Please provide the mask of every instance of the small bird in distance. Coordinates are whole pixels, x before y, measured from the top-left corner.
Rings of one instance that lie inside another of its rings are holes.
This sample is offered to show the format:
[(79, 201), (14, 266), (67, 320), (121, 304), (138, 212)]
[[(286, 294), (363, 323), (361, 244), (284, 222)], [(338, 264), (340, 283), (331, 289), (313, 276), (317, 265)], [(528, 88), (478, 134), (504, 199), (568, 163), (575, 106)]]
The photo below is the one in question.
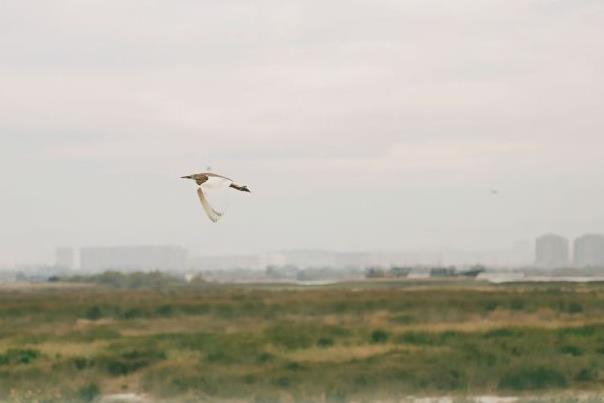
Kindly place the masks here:
[(231, 179), (224, 176), (209, 172), (205, 172), (181, 177), (181, 178), (194, 180), (198, 186), (197, 193), (202, 206), (208, 217), (212, 222), (216, 222), (223, 216), (224, 212), (211, 206), (207, 196), (207, 194), (215, 191), (221, 191), (230, 188), (244, 192), (251, 192), (247, 186), (238, 184)]

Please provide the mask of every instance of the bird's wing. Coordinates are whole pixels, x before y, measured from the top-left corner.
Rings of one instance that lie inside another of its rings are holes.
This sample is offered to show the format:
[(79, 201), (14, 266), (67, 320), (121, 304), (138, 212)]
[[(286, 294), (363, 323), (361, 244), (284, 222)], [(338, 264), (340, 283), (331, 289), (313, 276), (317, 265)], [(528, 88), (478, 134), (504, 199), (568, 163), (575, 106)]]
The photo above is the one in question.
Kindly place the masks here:
[(222, 213), (218, 212), (211, 207), (208, 202), (205, 196), (201, 187), (200, 186), (197, 190), (198, 196), (201, 203), (207, 215), (212, 222), (216, 222), (221, 218), (222, 214)]
[[(226, 189), (234, 182), (227, 178), (220, 176), (207, 176), (205, 181), (201, 185), (208, 196), (208, 191), (214, 191)], [(214, 201), (211, 196), (207, 198), (211, 201)]]
[(209, 172), (203, 174), (209, 177), (213, 177), (225, 179), (232, 182), (233, 180), (227, 177), (217, 174)]

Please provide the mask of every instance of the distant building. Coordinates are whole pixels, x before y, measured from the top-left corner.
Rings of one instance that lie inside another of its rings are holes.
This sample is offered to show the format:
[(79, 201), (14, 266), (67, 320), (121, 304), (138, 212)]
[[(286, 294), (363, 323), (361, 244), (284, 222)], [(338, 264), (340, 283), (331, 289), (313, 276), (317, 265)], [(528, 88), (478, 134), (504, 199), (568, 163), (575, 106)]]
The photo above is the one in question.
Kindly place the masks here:
[(604, 268), (604, 235), (600, 234), (588, 234), (576, 239), (574, 245), (574, 266), (581, 268), (593, 267)]
[(57, 268), (68, 269), (74, 269), (74, 249), (70, 247), (62, 247), (55, 250), (55, 265)]
[(538, 267), (547, 268), (557, 268), (568, 267), (570, 263), (570, 248), (568, 239), (558, 235), (552, 234), (546, 234), (536, 239), (536, 246), (535, 250), (536, 258), (535, 262)]
[(133, 271), (143, 271), (160, 270), (164, 271), (183, 270), (186, 268), (187, 260), (187, 253), (185, 249), (175, 246), (120, 246), (118, 247), (98, 247), (82, 248), (80, 252), (80, 266), (83, 271), (92, 272), (96, 272), (108, 270)]

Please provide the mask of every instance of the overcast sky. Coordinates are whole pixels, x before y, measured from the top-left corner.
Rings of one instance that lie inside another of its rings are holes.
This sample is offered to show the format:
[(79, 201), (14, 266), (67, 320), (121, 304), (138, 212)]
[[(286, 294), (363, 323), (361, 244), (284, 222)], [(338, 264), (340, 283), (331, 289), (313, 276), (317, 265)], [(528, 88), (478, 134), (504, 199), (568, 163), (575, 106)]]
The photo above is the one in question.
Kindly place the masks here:
[[(426, 248), (497, 248), (550, 231), (573, 237), (584, 232), (604, 232), (604, 2), (600, 0), (315, 0), (38, 1), (2, 0), (0, 8), (0, 264), (52, 261), (54, 247), (65, 245), (177, 244), (200, 254), (235, 254), (294, 248), (351, 250)], [(225, 219), (215, 225), (205, 217), (194, 192), (195, 185), (178, 177), (203, 170), (208, 166), (251, 187), (253, 194), (234, 193)]]

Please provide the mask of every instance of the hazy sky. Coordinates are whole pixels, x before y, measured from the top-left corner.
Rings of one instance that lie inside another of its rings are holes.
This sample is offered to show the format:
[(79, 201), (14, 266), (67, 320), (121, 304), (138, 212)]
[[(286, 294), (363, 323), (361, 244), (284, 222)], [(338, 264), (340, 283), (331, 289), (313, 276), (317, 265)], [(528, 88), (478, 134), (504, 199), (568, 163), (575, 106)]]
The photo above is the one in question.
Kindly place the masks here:
[[(571, 237), (586, 232), (604, 231), (604, 2), (600, 0), (323, 0), (87, 1), (36, 1), (1, 0), (0, 8), (0, 264), (51, 261), (55, 245), (180, 244), (200, 254), (256, 252), (290, 248), (321, 248), (347, 250), (425, 248), (493, 248), (553, 230)], [(203, 170), (208, 166), (251, 187), (253, 194), (233, 194), (230, 212), (216, 225), (205, 217), (194, 192), (195, 185), (178, 177)], [(501, 189), (498, 196), (490, 195), (491, 188)]]

